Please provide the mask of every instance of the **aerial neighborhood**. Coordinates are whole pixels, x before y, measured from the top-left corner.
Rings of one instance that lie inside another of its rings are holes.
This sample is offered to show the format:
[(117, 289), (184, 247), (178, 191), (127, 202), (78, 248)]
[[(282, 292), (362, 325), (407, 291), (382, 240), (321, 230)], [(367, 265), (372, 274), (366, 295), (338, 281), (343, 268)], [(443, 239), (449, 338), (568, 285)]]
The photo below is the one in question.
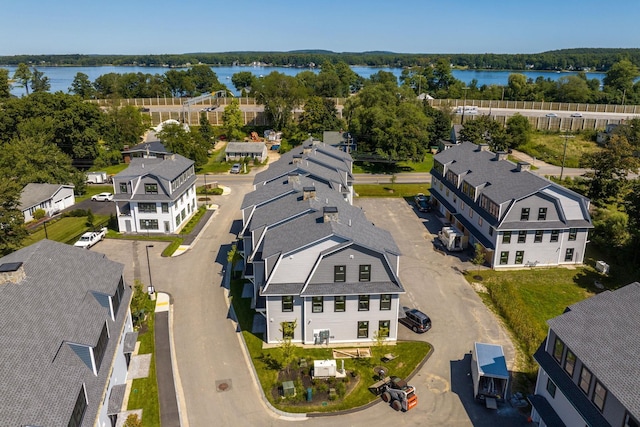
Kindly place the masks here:
[[(612, 62), (607, 49), (579, 53), (560, 51), (542, 57), (557, 64), (542, 67), (537, 53), (520, 69), (514, 66), (503, 86), (457, 79), (475, 56), (432, 56), (375, 52), (352, 55), (327, 52), (255, 53), (181, 55), (120, 58), (123, 69), (91, 79), (73, 62), (66, 94), (38, 68), (86, 57), (0, 57), (0, 341), (0, 426), (142, 426), (283, 425), (302, 420), (311, 425), (540, 426), (640, 426), (640, 271), (640, 86), (640, 55), (633, 48)], [(361, 76), (354, 71), (363, 62), (373, 66), (393, 59), (402, 64)], [(126, 72), (143, 64), (164, 74)], [(586, 74), (597, 61), (603, 84)], [(524, 74), (536, 70), (551, 77), (533, 79)], [(506, 53), (491, 60), (512, 60)]]

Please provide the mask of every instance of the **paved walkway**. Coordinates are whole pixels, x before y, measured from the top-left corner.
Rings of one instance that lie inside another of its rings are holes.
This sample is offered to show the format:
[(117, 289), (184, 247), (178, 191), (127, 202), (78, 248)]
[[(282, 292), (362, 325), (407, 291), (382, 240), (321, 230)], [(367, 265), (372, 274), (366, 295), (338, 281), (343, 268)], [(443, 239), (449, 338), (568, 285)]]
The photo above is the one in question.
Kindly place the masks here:
[(164, 293), (158, 293), (156, 302), (154, 334), (155, 343), (156, 373), (158, 389), (161, 425), (164, 427), (181, 427), (180, 412), (177, 401), (173, 367), (173, 352), (171, 343), (170, 332), (171, 313), (170, 312), (170, 296)]

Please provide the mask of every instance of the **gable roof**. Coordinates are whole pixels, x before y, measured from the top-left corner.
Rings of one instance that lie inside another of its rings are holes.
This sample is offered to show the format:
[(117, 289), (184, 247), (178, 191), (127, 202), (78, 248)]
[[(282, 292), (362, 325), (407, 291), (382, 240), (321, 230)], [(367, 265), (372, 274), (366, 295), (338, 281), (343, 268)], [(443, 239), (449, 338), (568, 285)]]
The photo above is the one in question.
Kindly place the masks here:
[(625, 407), (636, 419), (640, 419), (640, 360), (637, 356), (640, 352), (640, 311), (637, 304), (640, 299), (640, 282), (635, 282), (614, 291), (606, 291), (570, 306), (565, 313), (548, 321), (548, 325), (567, 346), (584, 364), (593, 374)]
[(164, 158), (132, 158), (127, 168), (116, 175), (113, 179), (119, 179), (123, 178), (127, 179), (141, 177), (148, 175), (152, 175), (165, 180), (171, 181), (179, 176), (186, 170), (193, 165), (195, 162), (178, 154), (172, 154)]
[(39, 183), (28, 183), (23, 189), (21, 195), (19, 209), (23, 211), (39, 204), (42, 202), (52, 199), (58, 191), (63, 188), (73, 188), (75, 187), (72, 185)]
[(147, 152), (152, 153), (165, 154), (169, 154), (169, 153), (162, 142), (158, 140), (153, 140), (141, 143), (129, 148), (122, 151), (122, 153)]
[[(123, 275), (123, 265), (109, 260), (102, 254), (47, 240), (43, 240), (0, 259), (0, 264), (21, 263), (26, 276), (17, 283), (8, 282), (4, 277), (0, 277), (0, 323), (2, 327), (0, 338), (0, 395), (12, 397), (0, 402), (0, 412), (4, 424), (11, 425), (40, 425), (44, 426), (67, 425), (81, 386), (85, 384), (89, 405), (82, 425), (93, 425), (107, 382), (115, 350), (125, 321), (131, 290), (126, 286), (115, 323), (111, 319), (109, 310), (101, 296), (113, 296)], [(72, 345), (95, 346), (106, 321), (111, 336), (97, 377), (73, 350)]]
[(265, 149), (266, 151), (266, 146), (264, 142), (229, 142), (225, 149), (225, 153), (232, 153), (261, 154)]

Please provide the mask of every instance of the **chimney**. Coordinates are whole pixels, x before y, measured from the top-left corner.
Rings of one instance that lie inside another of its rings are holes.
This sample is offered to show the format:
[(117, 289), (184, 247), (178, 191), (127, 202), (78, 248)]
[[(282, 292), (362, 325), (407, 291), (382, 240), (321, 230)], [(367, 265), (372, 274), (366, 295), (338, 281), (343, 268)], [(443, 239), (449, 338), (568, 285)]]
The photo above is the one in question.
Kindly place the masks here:
[(489, 145), (487, 144), (478, 144), (476, 151), (482, 152), (485, 151), (489, 151)]
[(304, 187), (303, 188), (303, 200), (311, 199), (316, 197), (316, 188), (312, 186), (306, 186)]
[(298, 172), (290, 172), (288, 175), (288, 179), (289, 183), (294, 183), (296, 184), (300, 182), (300, 178)]
[(530, 165), (528, 162), (520, 161), (517, 164), (517, 171), (519, 172), (530, 171)]
[(323, 221), (324, 223), (333, 222), (338, 222), (338, 208), (334, 206), (327, 206), (323, 207)]
[(313, 146), (311, 142), (310, 142), (303, 144), (303, 154), (307, 154), (311, 153), (312, 149)]
[(23, 262), (12, 262), (10, 263), (4, 263), (0, 265), (0, 285), (6, 283), (11, 283), (15, 284), (21, 282), (26, 276), (23, 266)]
[(507, 160), (508, 156), (508, 153), (504, 151), (499, 151), (495, 153), (495, 159), (496, 161)]
[(302, 161), (302, 155), (300, 154), (294, 154), (293, 156), (292, 163), (295, 164), (300, 164)]

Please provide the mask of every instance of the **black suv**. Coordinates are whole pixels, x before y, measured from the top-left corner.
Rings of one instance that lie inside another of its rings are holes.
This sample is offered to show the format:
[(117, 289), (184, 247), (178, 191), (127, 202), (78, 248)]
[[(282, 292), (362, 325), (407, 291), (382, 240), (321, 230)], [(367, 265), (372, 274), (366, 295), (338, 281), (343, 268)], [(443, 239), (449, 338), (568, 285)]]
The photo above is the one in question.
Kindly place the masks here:
[(422, 333), (428, 331), (431, 327), (431, 319), (424, 313), (416, 309), (405, 309), (405, 318), (398, 318), (399, 322), (410, 328), (417, 333)]

